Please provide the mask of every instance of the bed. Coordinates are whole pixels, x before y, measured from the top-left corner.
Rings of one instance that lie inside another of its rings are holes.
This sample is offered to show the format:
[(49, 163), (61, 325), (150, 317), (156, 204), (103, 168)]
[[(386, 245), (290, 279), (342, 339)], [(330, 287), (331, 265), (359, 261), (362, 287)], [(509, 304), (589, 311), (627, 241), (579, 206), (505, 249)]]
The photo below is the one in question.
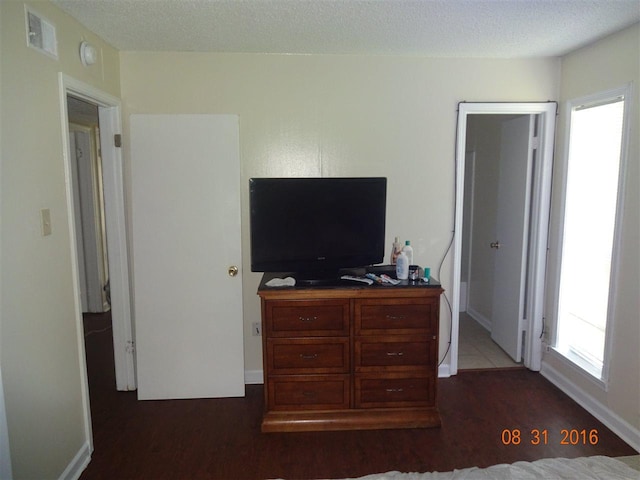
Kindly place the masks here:
[(536, 480), (541, 479), (548, 480), (552, 479), (591, 480), (640, 480), (640, 471), (630, 466), (637, 462), (638, 457), (631, 457), (625, 461), (603, 456), (591, 456), (572, 459), (560, 458), (553, 458), (543, 459), (531, 462), (520, 461), (512, 464), (500, 464), (485, 468), (472, 467), (448, 472), (405, 473), (394, 471), (360, 477), (356, 480)]

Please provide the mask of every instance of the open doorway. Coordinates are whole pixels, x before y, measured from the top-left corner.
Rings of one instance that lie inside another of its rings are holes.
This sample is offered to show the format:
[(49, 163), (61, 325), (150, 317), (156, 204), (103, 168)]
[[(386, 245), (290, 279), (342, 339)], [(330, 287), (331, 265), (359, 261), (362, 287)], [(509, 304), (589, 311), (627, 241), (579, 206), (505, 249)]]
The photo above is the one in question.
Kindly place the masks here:
[[(73, 186), (74, 165), (76, 154), (72, 153), (71, 142), (83, 136), (71, 135), (70, 120), (68, 98), (83, 102), (87, 108), (97, 112), (97, 128), (100, 134), (95, 136), (96, 146), (100, 152), (102, 180), (101, 185), (103, 196), (103, 227), (98, 226), (96, 230), (103, 230), (105, 234), (101, 240), (96, 240), (95, 244), (102, 244), (104, 252), (96, 254), (96, 263), (104, 262), (100, 302), (110, 306), (113, 337), (116, 390), (135, 390), (134, 350), (129, 281), (129, 272), (125, 221), (123, 176), (119, 137), (121, 132), (120, 107), (119, 99), (63, 74), (59, 74), (62, 137), (67, 181), (67, 199), (73, 256), (72, 261), (76, 278), (76, 297), (80, 351), (85, 352), (83, 332), (82, 304), (81, 269), (79, 263), (81, 246), (76, 234), (77, 226)], [(88, 387), (84, 377), (87, 423), (90, 429), (91, 420), (88, 405)]]
[[(105, 215), (99, 116), (98, 106), (93, 103), (68, 95), (67, 104), (69, 139), (69, 159), (71, 170), (71, 186), (73, 194), (75, 233), (79, 284), (87, 369), (87, 377), (92, 403), (92, 422), (95, 426), (96, 401), (106, 397), (116, 386), (113, 356), (113, 331), (111, 314), (107, 241)], [(111, 350), (106, 354), (110, 368), (96, 368), (96, 343), (99, 338), (102, 343), (104, 351)]]
[(535, 143), (538, 115), (504, 115), (474, 114), (468, 116), (465, 152), (465, 182), (463, 212), (460, 313), (459, 318), (459, 344), (458, 369), (510, 368), (522, 366), (523, 317), (520, 313), (526, 302), (526, 295), (519, 295), (526, 277), (529, 224), (532, 172), (536, 161), (537, 147)]
[(129, 279), (128, 253), (126, 236), (122, 160), (120, 149), (121, 124), (119, 99), (59, 72), (58, 76), (61, 137), (64, 160), (66, 198), (70, 239), (71, 263), (74, 288), (74, 306), (76, 321), (77, 342), (81, 365), (80, 373), (82, 390), (83, 420), (85, 437), (82, 457), (77, 464), (88, 463), (93, 449), (92, 417), (90, 403), (83, 315), (78, 246), (76, 239), (76, 218), (73, 183), (75, 153), (71, 154), (70, 118), (68, 110), (68, 97), (86, 102), (90, 106), (97, 107), (100, 136), (96, 136), (96, 149), (99, 145), (102, 162), (102, 183), (104, 207), (104, 230), (106, 234), (106, 266), (108, 290), (103, 293), (109, 299), (112, 326), (115, 390), (132, 390), (136, 388)]
[(110, 300), (109, 281), (102, 172), (102, 160), (100, 150), (100, 134), (98, 109), (96, 105), (72, 96), (67, 96), (67, 106), (69, 125), (69, 150), (72, 173), (72, 182), (78, 263), (82, 309), (85, 319), (92, 314), (102, 314), (110, 311)]
[[(454, 274), (452, 290), (452, 332), (450, 374), (455, 374), (459, 368), (461, 322), (467, 321), (468, 309), (485, 324), (480, 330), (490, 328), (491, 339), (507, 352), (515, 364), (520, 363), (533, 370), (540, 369), (542, 341), (544, 279), (550, 197), (556, 103), (462, 103), (459, 108), (456, 152), (456, 200), (454, 252)], [(523, 163), (515, 162), (499, 163), (501, 149), (512, 148), (512, 140), (520, 135), (525, 145), (526, 157)], [(488, 141), (487, 136), (493, 136), (494, 152), (485, 155), (497, 161), (483, 172), (478, 167), (486, 152), (480, 152), (479, 144)], [(479, 138), (474, 147), (466, 141), (475, 135)], [(511, 215), (516, 209), (522, 216), (516, 222)], [(469, 207), (469, 200), (474, 198), (480, 208)], [(482, 173), (489, 179), (486, 183), (478, 181)], [(497, 233), (506, 229), (502, 240), (496, 237)], [(500, 172), (507, 181), (499, 185)], [(498, 261), (496, 251), (504, 258)]]

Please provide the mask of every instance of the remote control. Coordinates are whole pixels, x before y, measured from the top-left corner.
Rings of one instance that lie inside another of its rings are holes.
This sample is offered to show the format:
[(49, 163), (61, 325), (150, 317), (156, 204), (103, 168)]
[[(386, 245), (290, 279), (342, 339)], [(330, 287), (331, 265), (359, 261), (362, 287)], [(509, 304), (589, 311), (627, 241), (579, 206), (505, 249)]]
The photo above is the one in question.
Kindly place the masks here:
[(348, 275), (344, 275), (340, 278), (344, 280), (349, 280), (364, 283), (370, 285), (374, 283), (374, 281), (368, 278), (356, 277), (357, 276)]

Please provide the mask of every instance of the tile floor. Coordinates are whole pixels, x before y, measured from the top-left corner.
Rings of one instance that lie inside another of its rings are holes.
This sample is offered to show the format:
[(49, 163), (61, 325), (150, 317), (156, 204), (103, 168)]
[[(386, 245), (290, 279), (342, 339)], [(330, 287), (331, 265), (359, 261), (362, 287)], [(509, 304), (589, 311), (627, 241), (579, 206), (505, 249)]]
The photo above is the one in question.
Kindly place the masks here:
[(476, 369), (521, 367), (522, 363), (515, 363), (491, 338), (490, 333), (470, 316), (462, 311), (459, 318), (459, 338), (458, 369)]

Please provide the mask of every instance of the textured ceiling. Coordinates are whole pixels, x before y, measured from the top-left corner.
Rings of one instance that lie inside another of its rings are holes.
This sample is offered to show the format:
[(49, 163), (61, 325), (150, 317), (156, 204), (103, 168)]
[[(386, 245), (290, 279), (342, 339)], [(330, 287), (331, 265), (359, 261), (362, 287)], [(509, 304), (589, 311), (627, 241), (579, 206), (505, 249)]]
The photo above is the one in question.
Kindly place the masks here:
[(505, 58), (558, 56), (640, 21), (640, 0), (51, 0), (120, 51), (186, 51), (312, 54), (413, 55), (436, 57), (486, 57)]

